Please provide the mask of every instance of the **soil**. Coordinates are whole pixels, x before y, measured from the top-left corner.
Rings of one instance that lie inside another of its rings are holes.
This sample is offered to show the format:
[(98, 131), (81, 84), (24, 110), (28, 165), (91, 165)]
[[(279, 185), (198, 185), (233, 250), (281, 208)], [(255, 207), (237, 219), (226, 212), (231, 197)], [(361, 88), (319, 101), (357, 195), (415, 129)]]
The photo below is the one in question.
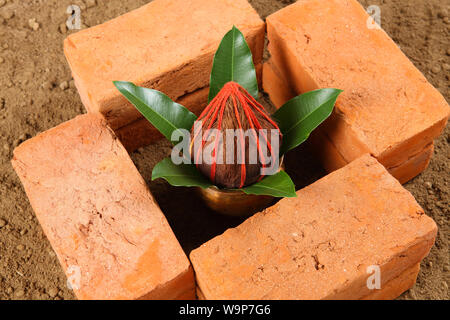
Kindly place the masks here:
[[(85, 111), (74, 87), (69, 68), (63, 55), (62, 42), (69, 32), (64, 26), (67, 17), (66, 8), (72, 4), (78, 4), (82, 10), (83, 28), (98, 24), (142, 5), (149, 1), (139, 0), (39, 0), (0, 0), (0, 299), (74, 299), (73, 292), (67, 288), (65, 276), (50, 245), (36, 219), (21, 185), (10, 164), (13, 149), (21, 142)], [(364, 6), (375, 4), (381, 7), (382, 26), (393, 38), (405, 53), (449, 101), (450, 97), (450, 44), (448, 40), (450, 32), (450, 0), (360, 0)], [(428, 169), (405, 186), (439, 226), (438, 238), (429, 256), (423, 261), (417, 283), (412, 289), (402, 295), (399, 299), (449, 299), (449, 183), (450, 131), (448, 127), (436, 143), (435, 154)], [(227, 228), (238, 224), (243, 220), (222, 217), (211, 213), (184, 188), (174, 188), (161, 181), (150, 182), (151, 167), (170, 152), (170, 145), (162, 141), (142, 149), (132, 155), (133, 159), (154, 193), (180, 242), (187, 253), (205, 241), (222, 232)], [(286, 158), (286, 165), (298, 188), (307, 185), (325, 174), (304, 145)], [(284, 0), (249, 0), (263, 17), (293, 2)], [(269, 109), (270, 104), (265, 96), (262, 99)]]

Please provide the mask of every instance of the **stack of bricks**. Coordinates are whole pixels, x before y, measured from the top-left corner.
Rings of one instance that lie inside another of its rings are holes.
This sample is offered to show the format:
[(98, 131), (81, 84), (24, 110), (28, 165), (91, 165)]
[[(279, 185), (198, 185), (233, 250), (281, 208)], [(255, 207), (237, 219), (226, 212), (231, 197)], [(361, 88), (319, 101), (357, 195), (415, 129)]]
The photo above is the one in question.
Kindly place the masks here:
[[(155, 0), (148, 5), (99, 26), (73, 34), (65, 41), (65, 51), (83, 102), (89, 112), (43, 133), (21, 144), (14, 152), (13, 165), (23, 184), (31, 204), (79, 299), (191, 299), (197, 297), (205, 299), (392, 299), (414, 285), (422, 258), (428, 254), (436, 235), (436, 225), (423, 211), (413, 198), (387, 170), (403, 182), (424, 169), (432, 152), (432, 140), (442, 129), (448, 115), (448, 105), (403, 55), (383, 31), (366, 29), (366, 14), (354, 0), (301, 0), (268, 18), (271, 60), (264, 65), (264, 87), (277, 106), (299, 93), (321, 87), (336, 87), (345, 90), (331, 119), (312, 137), (331, 170), (343, 167), (297, 193), (298, 197), (283, 200), (191, 252), (189, 261), (127, 152), (158, 139), (156, 132), (113, 87), (112, 80), (123, 80), (160, 90), (197, 113), (205, 106), (212, 58), (221, 38), (234, 24), (243, 31), (252, 49), (257, 70), (261, 68), (265, 25), (246, 0), (191, 0)], [(379, 268), (381, 289), (369, 290), (367, 269), (374, 266)]]
[[(372, 157), (367, 154), (296, 193), (298, 198), (286, 198), (262, 212), (258, 213), (236, 228), (229, 230), (191, 252), (190, 258), (195, 270), (199, 297), (208, 299), (393, 299), (415, 283), (420, 261), (427, 255), (435, 239), (437, 228), (433, 220), (426, 216), (411, 194)], [(371, 275), (366, 272), (373, 266), (379, 269), (381, 289), (370, 290), (367, 281)]]
[(209, 91), (209, 82), (214, 54), (223, 36), (234, 24), (242, 31), (253, 54), (253, 58), (259, 79), (261, 74), (265, 31), (265, 25), (251, 5), (245, 0), (189, 0), (154, 0), (147, 5), (100, 25), (70, 35), (64, 42), (64, 51), (82, 101), (88, 112), (98, 112), (102, 113), (128, 150), (132, 151), (148, 144), (161, 137), (158, 133), (126, 99), (118, 91), (113, 84), (114, 80), (129, 81), (141, 86), (159, 90), (198, 115), (206, 105)]
[(433, 152), (433, 141), (442, 131), (446, 124), (450, 111), (448, 104), (442, 96), (413, 65), (383, 30), (376, 28), (362, 6), (355, 0), (301, 0), (267, 17), (268, 48), (272, 58), (263, 67), (263, 87), (277, 107), (296, 95), (319, 88), (332, 87), (344, 90), (338, 100), (333, 114), (312, 137), (312, 143), (327, 170), (332, 171), (343, 166), (365, 153), (373, 154), (401, 183), (408, 181), (426, 168)]

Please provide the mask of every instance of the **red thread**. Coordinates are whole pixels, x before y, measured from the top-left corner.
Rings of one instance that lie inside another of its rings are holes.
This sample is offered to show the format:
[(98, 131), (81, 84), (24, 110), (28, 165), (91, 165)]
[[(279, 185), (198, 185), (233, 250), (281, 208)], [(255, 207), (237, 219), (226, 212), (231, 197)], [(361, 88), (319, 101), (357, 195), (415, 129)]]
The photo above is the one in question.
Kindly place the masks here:
[[(271, 118), (264, 109), (264, 107), (260, 104), (241, 86), (235, 82), (228, 82), (211, 101), (198, 118), (196, 122), (201, 120), (201, 125), (194, 134), (194, 142), (200, 133), (202, 139), (202, 143), (195, 156), (197, 168), (199, 163), (199, 158), (204, 147), (210, 136), (203, 136), (204, 129), (209, 135), (209, 130), (217, 119), (217, 130), (213, 152), (213, 160), (211, 166), (210, 179), (215, 183), (216, 167), (216, 162), (218, 154), (217, 150), (219, 141), (218, 135), (221, 134), (224, 112), (226, 106), (229, 99), (232, 104), (235, 118), (238, 124), (239, 133), (240, 149), (236, 152), (240, 152), (242, 161), (241, 166), (241, 170), (240, 189), (244, 186), (246, 178), (245, 149), (245, 139), (243, 133), (243, 127), (241, 121), (241, 111), (243, 113), (248, 122), (256, 142), (258, 153), (260, 157), (264, 157), (258, 137), (257, 131), (262, 135), (264, 143), (266, 144), (272, 158), (279, 156), (273, 154), (271, 145), (265, 133), (261, 131), (262, 127), (258, 120), (256, 114), (260, 115), (279, 131), (278, 125)], [(262, 163), (263, 169), (267, 165)], [(238, 109), (239, 103), (242, 110)], [(261, 175), (260, 179), (264, 178)]]

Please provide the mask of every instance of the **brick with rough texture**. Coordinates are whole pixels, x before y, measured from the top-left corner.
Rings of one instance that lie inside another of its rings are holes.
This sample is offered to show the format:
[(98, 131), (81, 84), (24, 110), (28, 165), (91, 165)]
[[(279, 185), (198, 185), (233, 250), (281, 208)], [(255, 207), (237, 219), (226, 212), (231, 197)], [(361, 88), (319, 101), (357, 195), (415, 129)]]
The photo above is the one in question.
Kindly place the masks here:
[(155, 0), (142, 7), (100, 25), (77, 32), (68, 36), (64, 43), (64, 51), (83, 103), (89, 112), (101, 112), (114, 130), (141, 118), (139, 112), (121, 96), (113, 85), (112, 80), (130, 81), (140, 86), (148, 87), (162, 91), (174, 100), (209, 85), (210, 73), (214, 54), (223, 36), (235, 25), (243, 32), (252, 51), (255, 65), (261, 63), (263, 53), (265, 25), (251, 5), (245, 0)]
[[(367, 29), (368, 14), (356, 0), (301, 0), (273, 14), (267, 18), (268, 39), (272, 62), (284, 77), (295, 92), (300, 93), (324, 87), (332, 87), (344, 90), (337, 102), (335, 112), (321, 127), (346, 162), (350, 162), (365, 153), (372, 153), (387, 169), (398, 167), (427, 148), (442, 131), (446, 124), (450, 112), (450, 108), (444, 98), (426, 79), (382, 29)], [(423, 167), (419, 166), (413, 176), (419, 174)]]
[[(79, 299), (167, 299), (195, 297), (193, 272), (188, 260), (160, 209), (124, 148), (100, 115), (90, 114), (76, 117), (25, 142), (15, 149), (12, 163), (22, 182), (36, 215), (62, 266), (74, 284), (79, 286), (74, 292)], [(77, 285), (77, 269), (80, 277)]]
[(280, 108), (285, 103), (297, 95), (288, 83), (284, 81), (283, 77), (280, 72), (272, 62), (270, 58), (268, 61), (263, 64), (263, 77), (262, 75), (263, 90), (268, 94), (270, 99), (276, 108)]
[[(413, 287), (417, 279), (418, 274), (420, 270), (420, 264), (416, 264), (416, 265), (408, 269), (403, 272), (398, 276), (392, 279), (387, 282), (379, 289), (375, 288), (370, 290), (369, 294), (359, 299), (361, 300), (390, 300), (394, 299), (398, 297), (404, 292), (408, 290)], [(205, 300), (204, 296), (200, 289), (197, 286), (197, 297), (201, 300)]]
[(296, 193), (298, 198), (285, 198), (273, 206), (255, 215), (236, 228), (230, 229), (191, 252), (190, 258), (194, 268), (201, 297), (208, 299), (361, 299), (372, 293), (367, 287), (367, 267), (373, 265), (381, 266), (381, 286), (385, 285), (419, 263), (428, 253), (435, 240), (437, 228), (433, 220), (426, 216), (411, 194), (399, 184), (376, 159), (367, 154)]
[[(323, 126), (319, 126), (311, 135), (307, 142), (310, 146), (327, 171), (331, 172), (344, 166), (349, 163), (343, 156), (327, 133)], [(268, 60), (263, 67), (263, 85), (264, 89), (269, 96), (275, 107), (280, 108), (286, 102), (294, 97), (293, 89), (288, 84), (271, 60)], [(432, 142), (421, 150), (411, 156), (400, 164), (388, 168), (388, 171), (402, 183), (405, 183), (427, 168), (433, 154), (434, 148), (434, 143)]]
[(420, 264), (417, 264), (412, 267), (406, 270), (401, 274), (388, 282), (379, 289), (373, 289), (370, 294), (362, 298), (361, 300), (391, 300), (396, 298), (400, 296), (404, 292), (408, 290), (415, 284), (418, 274), (420, 270)]

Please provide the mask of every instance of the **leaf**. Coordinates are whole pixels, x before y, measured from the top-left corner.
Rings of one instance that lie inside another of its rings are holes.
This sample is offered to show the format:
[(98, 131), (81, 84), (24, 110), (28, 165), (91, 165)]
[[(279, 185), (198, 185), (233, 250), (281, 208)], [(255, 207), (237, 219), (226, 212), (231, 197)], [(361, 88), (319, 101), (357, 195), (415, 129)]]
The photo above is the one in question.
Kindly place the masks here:
[(258, 85), (255, 68), (253, 62), (251, 50), (250, 50), (243, 34), (234, 26), (223, 38), (215, 55), (210, 80), (209, 102), (213, 99), (227, 82), (233, 81), (238, 83), (248, 91), (253, 97), (258, 98)]
[[(154, 167), (152, 174), (152, 181), (159, 178), (163, 178), (170, 184), (174, 186), (193, 187), (200, 187), (205, 189), (214, 185), (202, 174), (201, 174), (193, 164), (182, 164), (178, 165), (174, 164), (170, 158), (165, 158)], [(240, 190), (248, 194), (263, 195), (270, 195), (276, 197), (296, 197), (295, 186), (287, 173), (283, 171), (279, 171), (277, 174), (266, 177), (259, 182), (244, 188), (235, 190)]]
[(282, 170), (277, 173), (271, 176), (267, 176), (260, 181), (250, 186), (239, 189), (248, 194), (263, 195), (268, 195), (276, 197), (296, 197), (295, 186), (288, 174)]
[(116, 87), (140, 112), (144, 117), (170, 141), (173, 143), (179, 142), (171, 139), (173, 132), (178, 129), (185, 129), (189, 131), (192, 127), (194, 122), (197, 118), (197, 116), (181, 105), (172, 101), (168, 96), (156, 90), (147, 88), (139, 87), (130, 82), (115, 81), (113, 82)]
[(182, 164), (178, 165), (174, 164), (170, 158), (165, 158), (155, 166), (152, 172), (152, 181), (156, 179), (161, 178), (165, 179), (168, 183), (174, 186), (195, 187), (207, 188), (213, 185), (193, 164)]
[(283, 135), (283, 139), (280, 152), (281, 155), (303, 143), (309, 136), (311, 132), (315, 129), (326, 119), (330, 116), (338, 96), (343, 90), (328, 88), (326, 89), (321, 89), (305, 93), (294, 98), (285, 103), (282, 107), (273, 114), (273, 118), (277, 121)]

